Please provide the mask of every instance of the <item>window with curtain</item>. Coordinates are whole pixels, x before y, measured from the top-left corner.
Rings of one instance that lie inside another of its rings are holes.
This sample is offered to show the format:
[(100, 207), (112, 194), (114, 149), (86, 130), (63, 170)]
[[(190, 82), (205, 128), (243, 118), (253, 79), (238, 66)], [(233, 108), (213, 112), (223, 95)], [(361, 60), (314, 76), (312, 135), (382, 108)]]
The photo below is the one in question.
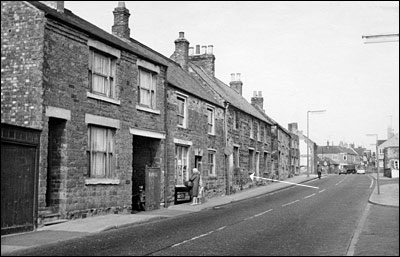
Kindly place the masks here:
[(215, 152), (213, 151), (209, 151), (208, 154), (208, 174), (212, 176), (213, 176), (217, 175), (215, 173)]
[(102, 95), (111, 98), (115, 98), (115, 76), (116, 64), (115, 58), (112, 58), (106, 55), (101, 54), (98, 52), (91, 50), (89, 58), (89, 82), (91, 93)]
[(214, 126), (215, 122), (214, 113), (214, 109), (210, 107), (207, 108), (208, 124), (208, 134), (214, 134)]
[(181, 96), (177, 96), (178, 108), (177, 119), (178, 117), (178, 126), (183, 127), (185, 128), (186, 126), (186, 98)]
[(94, 178), (110, 178), (113, 176), (114, 166), (114, 140), (115, 130), (103, 127), (90, 125), (88, 129), (88, 147), (89, 173), (89, 177)]
[(176, 172), (175, 173), (175, 181), (176, 185), (183, 185), (185, 181), (189, 180), (188, 167), (188, 152), (189, 147), (186, 146), (176, 145), (175, 150), (175, 168)]
[(138, 101), (140, 105), (143, 105), (152, 109), (156, 109), (156, 93), (157, 77), (156, 73), (154, 73), (144, 69), (139, 69), (139, 76), (138, 97)]

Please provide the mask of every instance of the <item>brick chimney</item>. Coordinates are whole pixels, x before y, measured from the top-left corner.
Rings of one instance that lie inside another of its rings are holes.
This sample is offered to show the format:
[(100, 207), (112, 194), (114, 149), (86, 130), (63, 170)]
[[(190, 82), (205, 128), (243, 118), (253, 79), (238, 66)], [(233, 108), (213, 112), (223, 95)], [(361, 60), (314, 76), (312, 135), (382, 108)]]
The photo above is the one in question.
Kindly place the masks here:
[(290, 132), (294, 132), (298, 130), (298, 123), (289, 123), (288, 125), (288, 129)]
[(229, 84), (231, 88), (235, 90), (238, 94), (242, 95), (242, 88), (243, 84), (240, 79), (240, 73), (236, 73), (236, 75), (235, 77), (235, 73), (231, 73), (231, 82)]
[(61, 13), (64, 13), (64, 1), (39, 1), (42, 3), (53, 9), (54, 9)]
[(184, 32), (179, 32), (179, 38), (174, 41), (175, 45), (175, 50), (173, 54), (172, 54), (170, 58), (174, 60), (175, 62), (179, 63), (182, 68), (187, 71), (188, 70), (189, 50), (189, 41), (184, 38)]
[(253, 97), (251, 99), (251, 104), (255, 106), (257, 106), (261, 109), (259, 110), (263, 110), (263, 100), (264, 100), (262, 96), (262, 91), (258, 91), (258, 94), (257, 91), (253, 91)]
[(128, 39), (128, 41), (130, 37), (129, 18), (130, 14), (128, 9), (126, 8), (125, 7), (125, 2), (119, 2), (117, 7), (115, 8), (113, 12), (114, 16), (114, 24), (112, 27), (112, 34), (122, 38)]
[(191, 55), (189, 55), (189, 61), (198, 66), (203, 68), (209, 76), (214, 77), (215, 75), (215, 57), (213, 53), (213, 45), (203, 46), (202, 45), (202, 50), (200, 54), (200, 45), (196, 45), (196, 50), (193, 54), (192, 47), (190, 50)]

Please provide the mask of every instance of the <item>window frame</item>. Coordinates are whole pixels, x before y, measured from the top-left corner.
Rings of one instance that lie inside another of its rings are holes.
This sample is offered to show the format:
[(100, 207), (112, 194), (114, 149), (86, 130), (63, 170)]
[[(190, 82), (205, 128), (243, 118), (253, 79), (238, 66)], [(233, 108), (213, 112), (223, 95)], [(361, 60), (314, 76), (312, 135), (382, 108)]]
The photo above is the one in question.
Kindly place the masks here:
[[(89, 87), (90, 93), (111, 99), (116, 99), (116, 62), (117, 58), (114, 56), (106, 53), (95, 48), (89, 48), (89, 62), (88, 73)], [(95, 56), (98, 56), (107, 60), (108, 64), (108, 74), (102, 73), (95, 70), (93, 66), (95, 62)], [(104, 92), (99, 91), (94, 88), (94, 76), (101, 77), (106, 80), (108, 84), (107, 87), (103, 85), (104, 88)]]
[[(87, 147), (88, 147), (87, 151), (88, 165), (88, 178), (103, 179), (113, 178), (116, 166), (115, 147), (115, 139), (116, 129), (114, 128), (96, 125), (90, 124), (88, 126), (88, 143)], [(103, 150), (97, 150), (93, 149), (95, 143), (91, 140), (94, 140), (94, 129), (101, 130), (105, 131), (105, 139), (106, 149), (102, 151)], [(95, 174), (95, 171), (93, 169), (94, 165), (93, 160), (94, 162), (94, 155), (103, 153), (105, 155), (104, 159), (104, 167), (102, 169), (101, 174)]]
[[(150, 109), (155, 110), (157, 109), (157, 90), (158, 76), (157, 72), (150, 70), (140, 66), (139, 68), (138, 66), (138, 75), (137, 96), (137, 101), (139, 106), (143, 106)], [(141, 77), (142, 73), (144, 75), (150, 75), (150, 85), (143, 85), (142, 82)], [(146, 99), (146, 95), (145, 97), (142, 92), (147, 92), (147, 97), (148, 95), (149, 99)], [(145, 102), (148, 101), (149, 103)]]
[(207, 157), (208, 171), (208, 175), (211, 176), (216, 176), (216, 150), (212, 149), (208, 149)]
[[(207, 133), (210, 135), (215, 135), (215, 108), (209, 105), (207, 105)], [(211, 119), (210, 121), (210, 114), (212, 115)], [(211, 127), (211, 132), (210, 130)], [(210, 122), (211, 121), (211, 124)]]
[[(187, 101), (188, 97), (185, 95), (178, 93), (177, 94), (177, 107), (178, 105), (177, 112), (177, 126), (182, 128), (186, 128), (188, 127), (187, 124), (188, 117), (187, 116), (188, 113), (187, 108)], [(178, 99), (182, 99), (183, 101), (183, 114), (181, 114), (179, 113), (180, 107), (179, 109), (180, 104), (180, 100)], [(182, 117), (182, 124), (179, 123), (179, 117)]]
[[(187, 145), (175, 144), (175, 184), (178, 185), (184, 185), (185, 181), (189, 180), (189, 170), (190, 146)], [(181, 161), (181, 165), (178, 165), (179, 161)]]

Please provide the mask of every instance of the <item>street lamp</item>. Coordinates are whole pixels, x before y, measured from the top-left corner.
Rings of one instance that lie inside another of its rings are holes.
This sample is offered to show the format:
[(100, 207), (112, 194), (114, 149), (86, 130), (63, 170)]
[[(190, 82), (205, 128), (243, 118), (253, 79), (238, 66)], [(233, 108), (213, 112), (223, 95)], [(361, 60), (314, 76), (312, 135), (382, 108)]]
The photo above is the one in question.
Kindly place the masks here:
[(375, 136), (376, 138), (376, 156), (375, 154), (376, 158), (375, 162), (377, 173), (377, 184), (378, 194), (380, 194), (379, 179), (379, 165), (378, 148), (378, 134), (366, 134), (366, 136)]
[(325, 110), (316, 110), (312, 111), (307, 111), (307, 177), (309, 177), (309, 113), (323, 113), (327, 111)]

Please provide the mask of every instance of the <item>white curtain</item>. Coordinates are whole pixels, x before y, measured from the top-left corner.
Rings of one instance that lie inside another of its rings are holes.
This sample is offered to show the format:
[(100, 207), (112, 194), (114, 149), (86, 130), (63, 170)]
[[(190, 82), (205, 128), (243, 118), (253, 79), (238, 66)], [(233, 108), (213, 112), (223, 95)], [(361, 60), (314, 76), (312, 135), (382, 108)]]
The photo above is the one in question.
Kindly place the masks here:
[(139, 75), (140, 87), (140, 104), (142, 104), (148, 106), (152, 108), (155, 108), (156, 104), (156, 98), (155, 100), (156, 90), (156, 75), (146, 71), (142, 70), (139, 71), (140, 77)]
[(103, 128), (92, 126), (90, 128), (90, 141), (91, 163), (91, 177), (106, 177), (110, 175), (114, 165), (113, 158), (114, 146), (113, 133), (111, 129)]
[(113, 69), (114, 64), (110, 58), (94, 52), (92, 52), (91, 56), (91, 60), (89, 64), (93, 66), (91, 67), (92, 71), (92, 90), (99, 93), (103, 94), (109, 97), (113, 97), (113, 91), (112, 89), (113, 85), (114, 67)]

